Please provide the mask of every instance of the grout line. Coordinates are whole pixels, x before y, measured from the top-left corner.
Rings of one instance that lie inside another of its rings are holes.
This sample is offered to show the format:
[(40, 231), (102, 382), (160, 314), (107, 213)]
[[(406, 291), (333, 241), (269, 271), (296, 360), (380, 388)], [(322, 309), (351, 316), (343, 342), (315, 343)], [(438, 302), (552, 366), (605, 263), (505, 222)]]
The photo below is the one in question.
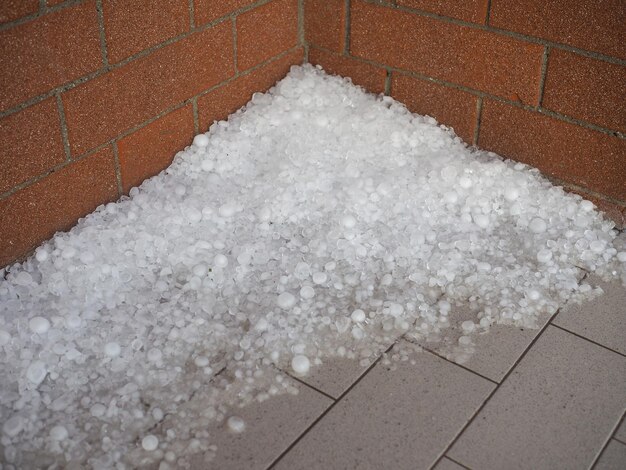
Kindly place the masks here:
[(197, 102), (198, 97), (194, 96), (192, 99), (192, 108), (194, 124), (194, 131), (196, 135), (200, 133), (199, 126), (198, 104), (198, 100)]
[(238, 59), (237, 28), (236, 21), (236, 17), (233, 17), (231, 21), (232, 21), (232, 28), (233, 46), (234, 68), (235, 74), (239, 74)]
[(436, 351), (427, 348), (417, 343), (413, 343), (421, 347), (425, 351), (453, 365), (461, 368), (477, 376), (490, 382), (498, 387), (501, 384), (495, 380), (481, 374), (463, 365), (450, 360)]
[(391, 95), (392, 75), (392, 71), (388, 69), (389, 70), (386, 70), (385, 84), (384, 89), (384, 95), (389, 96)]
[(344, 6), (345, 20), (344, 35), (343, 56), (349, 56), (350, 52), (351, 23), (351, 0), (345, 0)]
[(194, 0), (188, 0), (189, 21), (190, 30), (192, 31), (196, 28), (195, 21), (195, 9)]
[(506, 380), (512, 373), (518, 365), (532, 348), (550, 324), (550, 319), (539, 331), (537, 334), (518, 358), (505, 374), (498, 385), (491, 392), (477, 409), (467, 422), (459, 431), (446, 448), (442, 451), (440, 455), (430, 468), (430, 470), (434, 469), (434, 468), (448, 452), (463, 434), (465, 431), (473, 422)]
[(45, 0), (39, 0), (39, 13), (44, 12), (47, 6), (47, 1)]
[(545, 88), (545, 84), (547, 75), (547, 70), (550, 51), (550, 47), (546, 46), (543, 53), (540, 77), (539, 89), (538, 100), (537, 108), (541, 108), (543, 100)]
[(118, 146), (115, 140), (112, 144), (112, 150), (114, 155), (114, 159), (116, 176), (118, 193), (118, 197), (123, 197), (123, 190), (121, 174), (121, 167), (120, 163), (119, 158)]
[(487, 0), (486, 10), (485, 17), (485, 25), (488, 26), (491, 18), (490, 19), (491, 11), (491, 6), (492, 0)]
[(626, 445), (626, 442), (616, 437), (613, 437), (612, 439), (621, 444)]
[(609, 435), (598, 453), (588, 468), (591, 469), (595, 468), (599, 461), (601, 457), (610, 443), (613, 439), (623, 444), (622, 442), (614, 437), (616, 433), (619, 428), (621, 423), (624, 419), (624, 411), (621, 417), (618, 421)]
[(329, 394), (297, 377), (286, 371), (282, 369), (277, 369), (279, 370), (283, 373), (290, 377), (290, 378), (315, 391), (325, 396), (335, 402), (337, 399)]
[(470, 467), (469, 467), (454, 459), (446, 455), (444, 458), (449, 460), (458, 465), (464, 469), (469, 470), (471, 470)]
[(68, 131), (64, 108), (60, 93), (56, 93), (56, 98), (57, 108), (59, 116), (62, 139), (66, 157), (66, 161), (71, 161), (71, 152), (69, 142)]
[(304, 46), (306, 45), (305, 24), (305, 9), (304, 0), (298, 0), (298, 19), (297, 17), (298, 25), (298, 40), (300, 45)]
[(590, 339), (561, 326), (557, 324), (552, 324), (552, 326), (586, 341), (607, 350), (617, 354), (623, 357), (626, 357), (626, 353), (622, 353), (602, 344)]
[(480, 134), (480, 128), (482, 116), (483, 102), (483, 97), (478, 97), (477, 101), (476, 116), (476, 120), (474, 133), (473, 140), (473, 146), (478, 147), (479, 138)]
[(379, 356), (337, 399), (319, 416), (273, 461), (266, 469), (269, 470), (273, 468), (306, 434), (332, 410), (355, 386), (379, 363), (385, 353), (391, 350), (396, 344), (398, 339), (381, 354)]
[(102, 0), (96, 0), (96, 7), (98, 19), (100, 46), (103, 65), (105, 68), (109, 68), (109, 63), (106, 42), (106, 37), (104, 23), (104, 16), (102, 4)]
[[(7, 30), (21, 25), (36, 19), (48, 13), (53, 13), (78, 4), (84, 3), (88, 0), (70, 0), (61, 4), (53, 6), (47, 6), (44, 0), (40, 0), (40, 7), (38, 11), (32, 14), (24, 16), (12, 21), (0, 25), (0, 31)], [(42, 7), (42, 3), (45, 5)]]

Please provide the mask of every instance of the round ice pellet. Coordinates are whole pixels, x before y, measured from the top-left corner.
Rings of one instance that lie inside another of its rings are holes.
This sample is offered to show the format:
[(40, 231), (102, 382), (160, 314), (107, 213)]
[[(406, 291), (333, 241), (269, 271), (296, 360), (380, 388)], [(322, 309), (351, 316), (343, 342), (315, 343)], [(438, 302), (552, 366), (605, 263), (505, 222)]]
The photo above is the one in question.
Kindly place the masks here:
[(162, 351), (157, 348), (151, 348), (147, 353), (147, 359), (151, 362), (157, 362), (161, 360), (162, 356)]
[(547, 228), (547, 224), (546, 223), (542, 218), (537, 217), (537, 218), (532, 219), (529, 224), (529, 228), (531, 232), (536, 233), (541, 233), (545, 232)]
[(2, 427), (3, 433), (10, 437), (14, 437), (18, 435), (22, 430), (24, 426), (24, 420), (19, 416), (17, 415), (10, 418), (5, 421)]
[(277, 304), (280, 308), (285, 309), (289, 309), (295, 305), (296, 303), (296, 299), (294, 295), (288, 292), (283, 292), (278, 296), (277, 300)]
[(625, 263), (626, 263), (626, 251), (622, 251), (617, 253), (617, 258), (620, 262)]
[(365, 321), (366, 317), (365, 313), (362, 309), (357, 309), (352, 312), (351, 317), (352, 321), (356, 323), (360, 323), (364, 321)]
[(471, 178), (467, 176), (462, 176), (459, 180), (459, 186), (462, 188), (467, 189), (471, 187), (473, 183)]
[(514, 201), (518, 198), (520, 193), (519, 192), (518, 188), (517, 188), (513, 186), (510, 186), (506, 188), (504, 192), (504, 196), (507, 201)]
[(45, 378), (47, 374), (47, 369), (44, 361), (36, 360), (30, 364), (26, 372), (26, 376), (29, 382), (35, 385), (39, 385)]
[(41, 335), (46, 333), (50, 327), (50, 323), (47, 319), (37, 316), (32, 318), (29, 322), (29, 327), (33, 332)]
[(153, 451), (157, 449), (158, 447), (159, 441), (157, 437), (153, 435), (146, 435), (142, 440), (142, 446), (144, 450), (149, 451)]
[(227, 419), (227, 425), (229, 430), (234, 433), (242, 433), (245, 429), (245, 423), (243, 419), (239, 417), (236, 416), (232, 416)]
[(466, 346), (471, 345), (472, 342), (470, 337), (463, 335), (465, 336), (461, 336), (458, 340), (458, 343), (463, 346)]
[(49, 433), (50, 438), (55, 441), (60, 441), (65, 440), (68, 436), (68, 432), (67, 430), (64, 426), (60, 425), (59, 425), (52, 427)]
[(192, 271), (195, 276), (202, 277), (206, 275), (208, 271), (207, 265), (203, 264), (198, 264), (193, 267)]
[(595, 253), (602, 253), (604, 250), (606, 246), (606, 242), (603, 240), (593, 240), (589, 245), (590, 249)]
[(11, 336), (10, 333), (4, 330), (0, 330), (0, 347), (7, 345), (11, 340)]
[(328, 278), (327, 274), (323, 272), (317, 272), (313, 274), (312, 279), (315, 284), (322, 284), (326, 282)]
[(591, 201), (587, 200), (583, 200), (580, 204), (581, 209), (582, 209), (587, 212), (591, 211), (593, 210), (595, 206)]
[(206, 158), (202, 160), (201, 165), (202, 170), (208, 172), (213, 170), (214, 168), (214, 164), (213, 160)]
[(214, 265), (218, 267), (225, 268), (228, 264), (228, 259), (225, 255), (221, 254), (217, 254), (214, 258)]
[(69, 315), (65, 320), (65, 323), (67, 327), (71, 329), (75, 329), (79, 327), (82, 322), (81, 317), (75, 314), (71, 314), (73, 315)]
[(342, 218), (342, 225), (346, 228), (351, 228), (355, 227), (357, 221), (356, 220), (354, 216), (350, 215), (344, 215)]
[(35, 256), (36, 260), (40, 262), (40, 263), (45, 261), (48, 259), (49, 255), (46, 249), (45, 248), (41, 248), (37, 250)]
[(542, 249), (537, 252), (537, 260), (542, 263), (547, 263), (552, 257), (552, 253), (550, 250), (546, 249)]
[(106, 411), (106, 408), (103, 404), (97, 403), (93, 405), (92, 405), (90, 409), (90, 414), (95, 417), (100, 417), (104, 415)]
[(487, 215), (483, 214), (476, 214), (472, 215), (474, 223), (479, 227), (482, 228), (486, 228), (489, 226), (490, 222), (489, 218)]
[(466, 332), (471, 333), (475, 328), (475, 323), (469, 320), (461, 323), (461, 327), (465, 333)]
[(219, 211), (220, 216), (224, 217), (226, 218), (231, 217), (235, 214), (236, 210), (236, 208), (233, 204), (227, 203), (226, 203), (221, 206), (220, 207), (218, 213)]
[(113, 357), (118, 356), (121, 352), (121, 348), (119, 344), (116, 342), (107, 342), (104, 347), (104, 352), (106, 356)]
[(306, 356), (302, 355), (297, 355), (293, 357), (291, 362), (291, 366), (294, 372), (299, 375), (303, 375), (307, 374), (310, 368), (310, 361)]
[(209, 365), (209, 359), (205, 356), (199, 356), (194, 359), (194, 361), (195, 365), (199, 367), (205, 367)]
[(199, 134), (194, 137), (193, 141), (193, 145), (202, 148), (206, 147), (209, 143), (209, 139), (207, 135), (205, 134)]

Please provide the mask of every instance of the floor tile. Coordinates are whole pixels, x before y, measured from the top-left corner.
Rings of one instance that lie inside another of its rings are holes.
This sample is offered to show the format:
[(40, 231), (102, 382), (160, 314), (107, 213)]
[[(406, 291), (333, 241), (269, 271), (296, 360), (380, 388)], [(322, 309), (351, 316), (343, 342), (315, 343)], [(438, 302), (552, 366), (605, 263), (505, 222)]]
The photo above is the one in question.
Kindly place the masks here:
[(614, 438), (619, 440), (626, 444), (626, 418), (625, 416), (615, 433)]
[(554, 320), (555, 324), (626, 355), (626, 288), (618, 281), (607, 283), (595, 276), (591, 275), (585, 280), (593, 286), (599, 286), (606, 292), (601, 296), (597, 297), (591, 301), (580, 304), (571, 303), (562, 309)]
[(367, 369), (370, 365), (360, 365), (358, 360), (354, 359), (340, 358), (329, 358), (324, 360), (323, 365), (312, 368), (309, 375), (304, 377), (299, 377), (300, 380), (325, 393), (336, 399), (348, 389)]
[(432, 470), (463, 470), (466, 468), (462, 466), (445, 457), (434, 467), (434, 469)]
[[(306, 386), (294, 381), (299, 390), (299, 395), (283, 394), (263, 402), (253, 404), (232, 413), (244, 419), (246, 427), (243, 433), (235, 434), (226, 430), (225, 422), (210, 429), (211, 441), (217, 445), (216, 457), (210, 464), (210, 468), (221, 469), (265, 469), (274, 460), (332, 404), (332, 400)], [(193, 468), (207, 468), (198, 462), (195, 462)]]
[(626, 445), (619, 442), (613, 439), (609, 443), (603, 452), (593, 470), (622, 470), (626, 469)]
[(408, 361), (395, 363), (398, 369), (392, 370), (380, 362), (299, 441), (278, 463), (275, 468), (286, 470), (309, 469), (357, 469), (361, 470), (386, 468), (415, 470), (429, 468), (441, 454), (494, 388), (494, 384), (428, 352), (423, 352), (410, 355), (415, 362)]
[(489, 469), (588, 468), (604, 444), (622, 415), (626, 393), (626, 358), (550, 325), (457, 441), (447, 453), (451, 458), (473, 469)]

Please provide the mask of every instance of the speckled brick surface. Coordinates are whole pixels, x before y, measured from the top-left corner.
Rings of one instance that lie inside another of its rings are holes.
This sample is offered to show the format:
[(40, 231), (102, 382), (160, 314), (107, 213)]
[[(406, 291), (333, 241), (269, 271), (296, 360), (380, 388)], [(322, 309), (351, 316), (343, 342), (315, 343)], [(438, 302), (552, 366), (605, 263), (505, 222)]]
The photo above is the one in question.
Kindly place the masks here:
[(317, 45), (337, 52), (343, 52), (345, 41), (346, 15), (346, 4), (345, 0), (305, 0), (305, 24), (306, 40), (311, 44)]
[(395, 2), (399, 5), (422, 10), (470, 22), (479, 23), (484, 23), (487, 15), (488, 0), (466, 0), (462, 1), (454, 0), (398, 0)]

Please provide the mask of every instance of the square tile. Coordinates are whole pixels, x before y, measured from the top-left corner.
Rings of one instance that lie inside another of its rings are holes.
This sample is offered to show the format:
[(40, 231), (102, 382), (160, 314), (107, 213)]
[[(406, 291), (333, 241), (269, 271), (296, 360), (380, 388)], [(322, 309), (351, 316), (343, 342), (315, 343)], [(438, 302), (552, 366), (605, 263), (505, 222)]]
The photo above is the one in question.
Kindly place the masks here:
[(621, 423), (617, 429), (614, 435), (614, 438), (626, 444), (626, 417), (624, 417)]
[[(385, 366), (381, 361), (340, 401), (280, 460), (274, 468), (287, 470), (306, 469), (379, 469), (383, 468), (404, 469), (427, 469), (433, 464), (494, 388), (494, 384), (428, 352), (413, 353), (407, 361), (392, 362), (392, 366)], [(397, 347), (415, 349), (402, 340)]]
[(608, 444), (602, 453), (593, 470), (621, 470), (626, 469), (626, 445), (613, 439)]
[(445, 457), (434, 467), (434, 469), (432, 470), (463, 470), (467, 467), (464, 467), (460, 465)]
[(602, 281), (598, 276), (591, 275), (585, 280), (592, 286), (599, 286), (604, 290), (604, 294), (588, 302), (580, 304), (570, 303), (559, 312), (553, 323), (575, 333), (626, 355), (626, 288), (618, 280), (610, 283)]
[(588, 468), (598, 454), (622, 414), (626, 395), (626, 358), (550, 325), (449, 451), (447, 455), (470, 468), (491, 469), (514, 468), (524, 469), (551, 468)]

